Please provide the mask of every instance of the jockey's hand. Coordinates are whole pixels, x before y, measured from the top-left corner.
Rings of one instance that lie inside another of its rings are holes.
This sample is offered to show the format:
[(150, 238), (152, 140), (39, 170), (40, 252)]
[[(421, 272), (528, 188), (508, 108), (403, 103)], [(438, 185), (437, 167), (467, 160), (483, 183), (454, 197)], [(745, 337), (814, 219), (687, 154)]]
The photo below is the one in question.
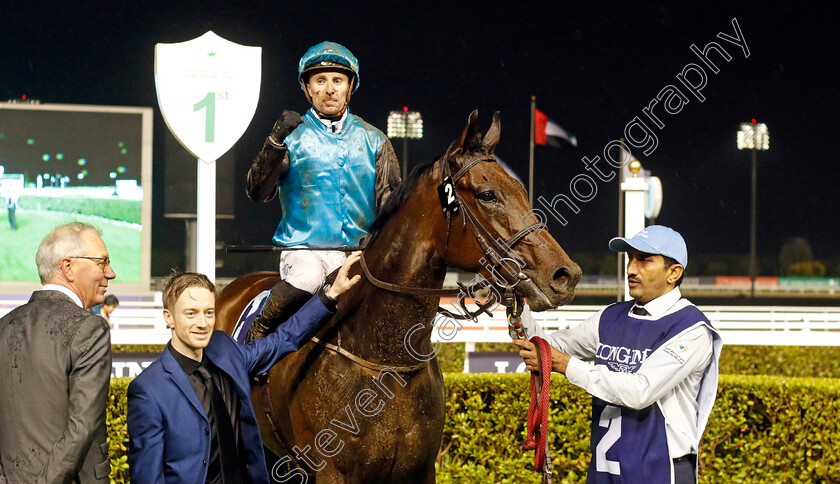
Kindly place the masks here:
[(328, 291), (327, 296), (333, 299), (338, 299), (341, 295), (345, 293), (362, 279), (362, 275), (358, 274), (348, 279), (348, 272), (353, 265), (360, 260), (362, 253), (360, 250), (349, 254), (339, 271), (334, 282), (330, 287)]
[(275, 123), (271, 135), (276, 144), (280, 144), (284, 142), (285, 139), (302, 121), (300, 114), (294, 111), (288, 110), (284, 110), (280, 118)]

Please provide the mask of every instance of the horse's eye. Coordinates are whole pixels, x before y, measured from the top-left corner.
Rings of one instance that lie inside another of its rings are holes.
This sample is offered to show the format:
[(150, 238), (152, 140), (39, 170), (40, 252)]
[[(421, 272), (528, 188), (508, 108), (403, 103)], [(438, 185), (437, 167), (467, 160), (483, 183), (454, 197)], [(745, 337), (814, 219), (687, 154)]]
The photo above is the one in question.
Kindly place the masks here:
[(485, 191), (478, 194), (477, 193), (477, 198), (483, 202), (489, 203), (496, 202), (497, 200), (495, 193), (492, 191)]

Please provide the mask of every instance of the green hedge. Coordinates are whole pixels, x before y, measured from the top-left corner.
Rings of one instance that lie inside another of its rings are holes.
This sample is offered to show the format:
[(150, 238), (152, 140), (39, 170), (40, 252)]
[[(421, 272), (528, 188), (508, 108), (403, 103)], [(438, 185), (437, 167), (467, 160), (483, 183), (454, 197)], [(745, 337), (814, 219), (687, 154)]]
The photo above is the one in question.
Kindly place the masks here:
[(840, 378), (840, 347), (776, 346), (724, 346), (721, 356), (721, 373), (737, 375), (770, 375), (796, 377)]
[[(701, 443), (700, 483), (737, 482), (840, 482), (840, 447), (834, 444), (840, 436), (840, 381), (829, 379), (723, 375), (709, 425)], [(437, 481), (442, 484), (471, 482), (514, 483), (540, 483), (540, 477), (533, 469), (533, 452), (522, 450), (529, 393), (529, 376), (524, 374), (449, 374), (445, 375), (448, 399), (443, 441), (439, 456)], [(561, 375), (553, 375), (549, 423), (555, 482), (584, 483), (589, 457), (589, 433), (590, 397), (582, 390), (570, 384)], [(112, 379), (108, 419), (113, 483), (129, 482), (126, 460), (125, 394), (129, 378)]]
[(160, 354), (164, 349), (166, 345), (147, 345), (127, 344), (122, 345), (112, 345), (111, 347), (112, 353), (151, 353)]
[(109, 449), (109, 458), (111, 466), (110, 480), (112, 484), (129, 482), (129, 469), (127, 461), (128, 434), (126, 421), (127, 405), (127, 388), (132, 378), (128, 377), (111, 378), (109, 401), (107, 409), (106, 420), (108, 433)]
[(792, 378), (751, 376), (724, 376), (722, 380), (710, 424), (701, 444), (701, 482), (710, 483), (722, 482), (815, 483), (840, 482), (840, 448), (836, 444), (840, 436), (840, 381), (832, 379)]
[[(447, 413), (441, 450), (438, 461), (438, 483), (540, 483), (540, 475), (533, 470), (533, 452), (522, 449), (530, 393), (528, 374), (446, 374), (447, 398)], [(585, 481), (589, 455), (589, 429), (590, 399), (586, 393), (571, 386), (559, 375), (552, 375), (551, 410), (549, 417), (550, 439), (555, 482), (581, 483)]]
[(54, 197), (22, 196), (19, 202), (22, 209), (64, 212), (98, 216), (114, 220), (118, 220), (137, 224), (141, 224), (141, 204), (140, 200), (107, 199), (80, 197)]

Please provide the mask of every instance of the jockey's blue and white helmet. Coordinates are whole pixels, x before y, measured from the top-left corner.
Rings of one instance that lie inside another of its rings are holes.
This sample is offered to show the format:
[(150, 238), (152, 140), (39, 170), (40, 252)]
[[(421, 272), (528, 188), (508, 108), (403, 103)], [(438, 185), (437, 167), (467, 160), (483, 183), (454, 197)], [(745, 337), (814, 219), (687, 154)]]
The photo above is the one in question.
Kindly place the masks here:
[(348, 91), (348, 101), (352, 93), (357, 89), (360, 82), (358, 60), (346, 47), (334, 42), (325, 41), (310, 48), (301, 58), (299, 62), (298, 73), (299, 83), (305, 95), (310, 102), (309, 95), (305, 87), (305, 81), (312, 73), (323, 70), (343, 70), (350, 78), (351, 87)]

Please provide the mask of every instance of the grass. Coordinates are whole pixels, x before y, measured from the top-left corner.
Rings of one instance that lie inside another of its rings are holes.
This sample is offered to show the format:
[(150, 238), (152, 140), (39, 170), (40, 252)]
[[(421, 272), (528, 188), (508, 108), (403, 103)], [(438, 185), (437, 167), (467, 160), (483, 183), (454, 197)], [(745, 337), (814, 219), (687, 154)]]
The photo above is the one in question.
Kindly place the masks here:
[(74, 221), (88, 222), (100, 228), (103, 233), (103, 239), (108, 248), (112, 267), (117, 276), (116, 282), (140, 283), (141, 231), (139, 227), (98, 217), (75, 214), (71, 215), (57, 212), (37, 211), (17, 209), (16, 214), (18, 230), (14, 231), (9, 227), (6, 210), (0, 211), (0, 273), (0, 280), (10, 282), (39, 282), (35, 259), (36, 250), (44, 236), (57, 225)]

